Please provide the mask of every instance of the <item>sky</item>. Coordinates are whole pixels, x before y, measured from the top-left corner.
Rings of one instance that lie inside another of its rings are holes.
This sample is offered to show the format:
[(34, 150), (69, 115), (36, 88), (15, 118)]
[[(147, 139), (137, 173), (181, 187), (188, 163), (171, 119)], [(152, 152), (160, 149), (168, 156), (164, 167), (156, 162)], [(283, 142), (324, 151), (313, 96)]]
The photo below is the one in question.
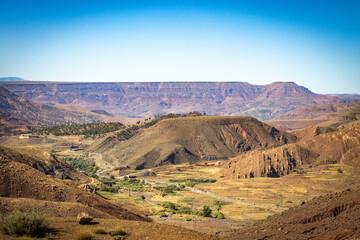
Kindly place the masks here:
[(237, 81), (260, 85), (268, 84), (277, 81), (290, 81), (306, 87), (317, 93), (360, 93), (360, 0), (342, 0), (284, 0), (214, 1), (208, 0), (156, 1), (113, 0), (101, 1), (89, 0), (85, 1), (69, 0), (0, 0), (0, 77), (16, 76), (29, 80), (46, 81), (84, 81), (101, 82), (124, 81)]

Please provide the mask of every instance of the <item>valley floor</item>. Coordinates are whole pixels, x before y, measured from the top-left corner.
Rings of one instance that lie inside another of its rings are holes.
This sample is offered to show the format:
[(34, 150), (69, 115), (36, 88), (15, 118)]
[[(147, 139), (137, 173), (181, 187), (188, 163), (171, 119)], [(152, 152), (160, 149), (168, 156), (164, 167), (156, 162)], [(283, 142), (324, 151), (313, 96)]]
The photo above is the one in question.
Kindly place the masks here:
[[(351, 167), (341, 164), (323, 165), (315, 168), (305, 167), (287, 176), (278, 178), (227, 179), (220, 176), (218, 168), (210, 163), (206, 164), (171, 166), (164, 166), (151, 170), (157, 173), (157, 177), (143, 177), (147, 182), (157, 186), (178, 185), (177, 181), (187, 178), (202, 177), (217, 179), (216, 183), (201, 183), (191, 188), (186, 187), (184, 191), (179, 191), (163, 196), (156, 192), (135, 192), (120, 190), (120, 193), (98, 192), (106, 197), (127, 205), (129, 209), (134, 212), (139, 211), (153, 217), (156, 222), (179, 226), (214, 235), (224, 233), (231, 229), (238, 229), (283, 211), (319, 196), (329, 194), (358, 186), (360, 181), (359, 171)], [(199, 210), (205, 205), (210, 206), (214, 214), (217, 210), (216, 200), (225, 204), (221, 206), (220, 212), (224, 214), (226, 219), (207, 218), (183, 214), (173, 214), (169, 212), (167, 217), (160, 217), (155, 214), (163, 210), (162, 203), (171, 202), (179, 206)], [(144, 201), (140, 198), (141, 194), (145, 197)]]

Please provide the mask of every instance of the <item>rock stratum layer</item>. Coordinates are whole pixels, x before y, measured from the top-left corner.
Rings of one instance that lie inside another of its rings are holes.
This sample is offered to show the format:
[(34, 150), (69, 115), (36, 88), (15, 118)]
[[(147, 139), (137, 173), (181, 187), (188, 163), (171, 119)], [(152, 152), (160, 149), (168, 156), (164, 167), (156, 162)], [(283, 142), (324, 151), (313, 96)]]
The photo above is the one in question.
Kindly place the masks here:
[(147, 117), (171, 113), (187, 113), (193, 111), (205, 112), (209, 115), (238, 116), (252, 116), (261, 120), (269, 120), (279, 115), (284, 114), (296, 108), (313, 104), (327, 104), (340, 101), (340, 97), (315, 94), (306, 88), (291, 82), (277, 82), (266, 85), (254, 85), (244, 82), (165, 82), (129, 83), (123, 82), (119, 83), (67, 83), (45, 82), (3, 82), (2, 86), (20, 96), (35, 102), (48, 105), (67, 104), (76, 104), (91, 110), (104, 110), (117, 116), (136, 116)]

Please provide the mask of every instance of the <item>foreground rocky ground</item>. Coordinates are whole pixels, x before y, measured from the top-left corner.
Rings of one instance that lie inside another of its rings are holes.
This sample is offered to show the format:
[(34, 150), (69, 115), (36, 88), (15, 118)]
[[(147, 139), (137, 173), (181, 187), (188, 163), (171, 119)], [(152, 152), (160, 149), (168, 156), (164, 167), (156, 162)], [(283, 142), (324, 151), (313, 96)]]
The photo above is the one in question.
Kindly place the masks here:
[(227, 239), (360, 239), (360, 188), (346, 190), (341, 192), (318, 197), (282, 213), (268, 217), (267, 219), (258, 222), (253, 225), (240, 230), (232, 231), (222, 234)]

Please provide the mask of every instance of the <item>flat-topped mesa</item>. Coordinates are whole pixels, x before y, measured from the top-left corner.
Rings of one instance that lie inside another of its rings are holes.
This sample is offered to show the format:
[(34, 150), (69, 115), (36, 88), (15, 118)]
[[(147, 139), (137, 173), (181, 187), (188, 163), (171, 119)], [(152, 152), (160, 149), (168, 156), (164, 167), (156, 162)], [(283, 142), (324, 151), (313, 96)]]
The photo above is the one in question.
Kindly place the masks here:
[(316, 94), (307, 89), (292, 82), (277, 82), (266, 85), (254, 85), (244, 82), (123, 82), (101, 83), (72, 83), (50, 82), (7, 82), (0, 85), (20, 96), (39, 103), (51, 105), (64, 104), (76, 104), (91, 110), (104, 110), (109, 113), (121, 116), (132, 116), (151, 117), (171, 113), (184, 113), (192, 111), (206, 112), (210, 115), (252, 116), (262, 120), (270, 120), (278, 115), (286, 113), (296, 108), (314, 104), (326, 104), (340, 101), (339, 97)]
[(127, 140), (123, 141), (118, 139), (114, 136), (106, 138), (90, 147), (91, 151), (102, 153), (104, 159), (117, 165), (127, 165), (135, 169), (150, 168), (165, 164), (179, 164), (187, 162), (193, 163), (200, 160), (215, 159), (225, 159), (236, 156), (240, 153), (255, 149), (265, 149), (278, 146), (296, 141), (296, 137), (285, 132), (280, 131), (257, 120), (251, 117), (231, 117), (209, 116), (200, 116), (198, 117), (185, 117), (163, 120), (148, 128), (139, 130), (139, 132)]

